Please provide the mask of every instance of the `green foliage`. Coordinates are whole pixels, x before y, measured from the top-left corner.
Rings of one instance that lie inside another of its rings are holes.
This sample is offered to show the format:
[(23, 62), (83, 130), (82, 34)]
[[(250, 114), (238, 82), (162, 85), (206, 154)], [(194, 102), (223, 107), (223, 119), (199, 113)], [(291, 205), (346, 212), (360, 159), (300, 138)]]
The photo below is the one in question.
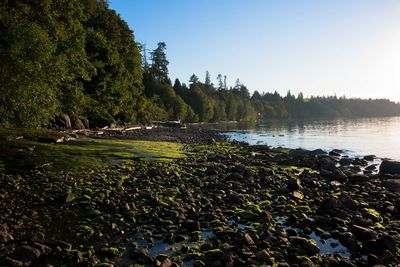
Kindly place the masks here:
[[(114, 123), (154, 120), (172, 120), (212, 122), (219, 121), (253, 121), (257, 119), (266, 119), (379, 116), (387, 116), (400, 115), (400, 104), (385, 99), (371, 100), (351, 99), (332, 97), (317, 97), (305, 98), (301, 93), (296, 97), (290, 91), (283, 97), (276, 92), (260, 94), (256, 91), (251, 97), (247, 87), (237, 80), (234, 87), (227, 88), (227, 75), (217, 74), (217, 87), (212, 84), (208, 70), (203, 84), (194, 73), (190, 78), (189, 87), (176, 80), (173, 86), (168, 75), (168, 62), (166, 54), (166, 44), (161, 41), (151, 53), (151, 66), (145, 61), (147, 52), (144, 46), (136, 43), (132, 31), (116, 12), (109, 8), (107, 1), (101, 0), (54, 0), (32, 1), (21, 1), (3, 1), (0, 5), (0, 126), (37, 127), (46, 126), (63, 113), (68, 114), (74, 122), (76, 118), (88, 118), (92, 126), (102, 126)], [(140, 52), (143, 52), (144, 65)]]

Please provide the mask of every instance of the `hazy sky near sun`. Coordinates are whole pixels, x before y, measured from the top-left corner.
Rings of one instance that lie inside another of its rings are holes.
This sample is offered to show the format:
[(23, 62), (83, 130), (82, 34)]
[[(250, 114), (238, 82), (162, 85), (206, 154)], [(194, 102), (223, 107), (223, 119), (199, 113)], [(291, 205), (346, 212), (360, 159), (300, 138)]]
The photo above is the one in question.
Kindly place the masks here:
[(306, 95), (331, 95), (370, 98), (388, 98), (400, 102), (400, 0), (128, 0), (110, 0), (110, 7), (118, 12), (133, 30), (137, 42), (146, 43), (147, 49), (154, 49), (159, 41), (167, 43), (167, 57), (170, 62), (169, 70), (172, 81), (177, 78), (186, 83), (193, 72), (203, 81), (206, 69), (210, 72), (213, 83), (218, 74), (227, 75), (228, 84), (233, 85), (237, 78), (252, 91), (269, 92), (277, 91), (285, 95), (288, 90), (295, 94), (302, 92)]

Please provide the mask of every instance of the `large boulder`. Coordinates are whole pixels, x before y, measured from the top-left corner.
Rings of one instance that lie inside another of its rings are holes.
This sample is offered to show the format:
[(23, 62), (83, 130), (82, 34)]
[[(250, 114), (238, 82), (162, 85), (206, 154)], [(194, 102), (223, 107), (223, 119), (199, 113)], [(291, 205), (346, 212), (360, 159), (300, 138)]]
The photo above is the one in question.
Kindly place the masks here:
[(57, 118), (56, 123), (59, 126), (66, 129), (71, 129), (72, 125), (71, 120), (68, 114), (63, 114)]
[(380, 166), (379, 173), (381, 174), (385, 174), (400, 175), (400, 162), (388, 160), (383, 160)]

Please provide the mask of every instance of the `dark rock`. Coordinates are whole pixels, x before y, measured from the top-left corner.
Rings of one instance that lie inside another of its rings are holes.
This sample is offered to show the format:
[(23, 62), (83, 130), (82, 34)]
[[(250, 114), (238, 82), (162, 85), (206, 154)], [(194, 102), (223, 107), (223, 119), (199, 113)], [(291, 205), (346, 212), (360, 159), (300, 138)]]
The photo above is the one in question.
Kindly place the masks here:
[(12, 235), (4, 231), (0, 231), (0, 244), (2, 243), (6, 243), (13, 240), (13, 237), (11, 236)]
[(255, 244), (254, 240), (252, 239), (250, 235), (246, 233), (243, 238), (244, 238), (244, 242), (248, 245), (251, 246)]
[(353, 225), (352, 228), (352, 232), (356, 237), (362, 241), (364, 241), (376, 239), (376, 234), (371, 230), (367, 228), (362, 227), (357, 225)]
[(385, 174), (400, 175), (400, 162), (387, 160), (383, 160), (380, 166), (379, 170), (379, 174)]
[(322, 209), (329, 210), (336, 209), (342, 207), (342, 204), (337, 197), (331, 197), (326, 199), (322, 202), (321, 207)]
[(341, 150), (333, 150), (329, 152), (329, 155), (337, 157), (340, 157), (342, 152)]
[(189, 221), (184, 221), (182, 224), (182, 226), (188, 230), (188, 231), (192, 232), (196, 231), (200, 231), (201, 227), (200, 229), (200, 223), (198, 221), (194, 221), (188, 220)]
[(77, 198), (75, 197), (77, 197), (75, 193), (69, 192), (67, 192), (64, 197), (64, 202), (67, 203), (71, 202)]
[(330, 256), (330, 257), (326, 259), (327, 263), (323, 265), (325, 266), (334, 267), (356, 267), (356, 265), (352, 263), (350, 259), (348, 258), (343, 258), (339, 256)]
[(367, 155), (363, 157), (363, 159), (368, 161), (372, 161), (377, 157), (375, 155)]
[(301, 183), (299, 179), (293, 178), (289, 178), (287, 184), (288, 190), (292, 191), (296, 191), (300, 189), (301, 187)]
[(339, 164), (343, 166), (347, 166), (351, 164), (352, 160), (349, 158), (343, 158), (345, 157), (341, 158), (339, 161)]
[(309, 256), (315, 255), (319, 253), (320, 251), (320, 250), (312, 241), (302, 237), (295, 237), (291, 236), (293, 237), (289, 237), (290, 242), (294, 245), (296, 245), (302, 248), (306, 253)]
[(23, 245), (16, 248), (15, 252), (14, 252), (16, 259), (21, 260), (25, 262), (30, 262), (39, 258), (41, 254), (41, 252), (37, 249), (27, 245)]
[(360, 174), (355, 174), (357, 175), (352, 175), (348, 177), (349, 182), (353, 184), (363, 184), (369, 181), (371, 179), (368, 176)]
[(265, 262), (270, 261), (271, 257), (269, 253), (264, 249), (265, 250), (257, 251), (256, 254), (256, 259), (262, 262)]
[(384, 181), (383, 179), (383, 184), (390, 190), (394, 192), (400, 192), (400, 179), (385, 179)]
[(71, 250), (72, 246), (72, 245), (66, 242), (59, 240), (46, 240), (45, 239), (44, 244), (53, 249), (56, 249), (58, 247), (62, 249), (63, 250)]
[(24, 265), (25, 264), (21, 261), (16, 260), (9, 257), (5, 257), (4, 259), (0, 261), (0, 266), (3, 266), (4, 263), (4, 266), (13, 267), (23, 267)]
[(357, 209), (358, 205), (359, 205), (358, 202), (347, 195), (343, 195), (340, 197), (340, 201), (344, 207), (348, 209), (353, 210)]
[(337, 170), (336, 163), (331, 157), (324, 156), (319, 159), (320, 168), (325, 170), (332, 171)]
[(185, 236), (181, 235), (177, 235), (175, 238), (176, 243), (177, 242), (181, 242), (186, 241), (187, 238)]
[(40, 250), (41, 254), (47, 254), (51, 252), (52, 250), (51, 248), (43, 244), (42, 244), (35, 242), (32, 244), (32, 248), (33, 247), (39, 250)]
[(385, 249), (386, 251), (386, 249), (392, 252), (396, 252), (397, 248), (397, 244), (393, 237), (389, 235), (385, 235), (377, 239), (376, 241), (378, 248)]
[(129, 257), (133, 259), (137, 259), (138, 263), (143, 264), (149, 264), (153, 262), (153, 258), (152, 257), (151, 258), (147, 249), (134, 249), (129, 251), (128, 250)]

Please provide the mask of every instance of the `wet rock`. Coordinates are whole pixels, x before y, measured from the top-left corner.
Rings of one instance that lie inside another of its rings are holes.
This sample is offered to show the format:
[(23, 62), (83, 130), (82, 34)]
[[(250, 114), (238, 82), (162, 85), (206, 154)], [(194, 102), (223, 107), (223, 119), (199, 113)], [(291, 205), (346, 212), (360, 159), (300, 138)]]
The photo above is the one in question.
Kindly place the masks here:
[(30, 262), (39, 258), (41, 254), (41, 252), (37, 249), (27, 245), (25, 245), (17, 247), (14, 253), (16, 259), (21, 260), (25, 262)]
[(348, 258), (343, 258), (339, 256), (331, 256), (326, 259), (326, 264), (323, 264), (330, 267), (356, 267), (356, 265), (352, 263), (350, 259)]
[(347, 166), (351, 164), (352, 160), (349, 158), (344, 157), (339, 160), (339, 164), (343, 166)]
[(369, 181), (371, 179), (368, 176), (360, 174), (355, 174), (357, 175), (352, 175), (348, 177), (349, 182), (353, 184), (363, 184)]
[(377, 157), (375, 155), (367, 155), (363, 157), (363, 159), (368, 161), (372, 161)]
[(388, 235), (385, 235), (377, 239), (376, 241), (378, 248), (385, 249), (386, 251), (386, 249), (392, 252), (396, 252), (397, 248), (397, 244), (395, 240), (392, 236)]
[(128, 253), (129, 257), (133, 259), (137, 259), (138, 263), (143, 264), (149, 264), (153, 262), (153, 258), (149, 255), (149, 253), (147, 249), (131, 249), (133, 250), (129, 250)]
[(76, 194), (71, 192), (67, 192), (64, 197), (64, 201), (66, 204), (75, 200), (77, 196)]
[(13, 240), (14, 239), (11, 234), (8, 233), (4, 231), (0, 231), (0, 244), (2, 243), (6, 243)]
[(182, 235), (176, 235), (175, 240), (177, 242), (183, 242), (187, 240), (186, 236)]
[(303, 249), (309, 257), (310, 256), (315, 255), (319, 253), (320, 251), (320, 250), (312, 241), (307, 239), (303, 237), (294, 237), (294, 236), (289, 238), (290, 242), (294, 245), (296, 245)]
[(24, 265), (25, 264), (21, 261), (14, 259), (13, 259), (9, 257), (6, 257), (2, 260), (0, 260), (0, 265), (1, 267), (4, 263), (4, 266), (13, 267), (23, 267)]
[(400, 162), (387, 160), (383, 160), (380, 166), (379, 170), (379, 174), (385, 174), (400, 175)]
[(354, 233), (354, 235), (362, 241), (364, 241), (376, 239), (376, 234), (371, 230), (367, 228), (356, 225), (353, 225), (352, 228), (352, 233)]
[(333, 171), (337, 169), (335, 161), (330, 158), (331, 157), (326, 157), (321, 157), (319, 160), (320, 168), (325, 170), (332, 171)]
[(330, 150), (329, 155), (337, 157), (339, 157), (342, 155), (339, 153), (344, 153), (340, 150), (337, 150), (335, 149), (331, 151)]
[(59, 248), (63, 250), (71, 250), (72, 246), (71, 244), (60, 240), (45, 240), (44, 243), (47, 246), (53, 249)]
[(35, 242), (32, 244), (32, 248), (33, 247), (37, 249), (43, 254), (47, 254), (51, 252), (52, 250), (51, 248), (43, 244), (42, 244)]
[(337, 197), (330, 197), (326, 199), (321, 203), (321, 208), (326, 210), (330, 210), (335, 209), (342, 207), (342, 204)]
[(200, 231), (201, 230), (200, 223), (198, 221), (194, 221), (188, 220), (182, 223), (182, 226), (188, 230), (188, 231), (192, 232), (196, 231)]
[(256, 254), (256, 259), (262, 262), (266, 262), (271, 260), (271, 257), (269, 253), (264, 249), (265, 250), (257, 251)]
[(300, 189), (301, 187), (301, 183), (299, 179), (293, 178), (289, 178), (287, 184), (288, 190), (292, 191), (296, 191)]
[(246, 233), (244, 236), (244, 241), (247, 245), (251, 246), (255, 244), (254, 240), (252, 239), (250, 235)]
[(343, 195), (340, 197), (340, 201), (342, 205), (342, 206), (348, 209), (353, 210), (357, 209), (358, 205), (359, 205), (357, 201), (351, 198), (351, 197), (347, 195)]
[(383, 179), (383, 184), (390, 190), (394, 192), (400, 192), (400, 179), (385, 179), (384, 181)]

